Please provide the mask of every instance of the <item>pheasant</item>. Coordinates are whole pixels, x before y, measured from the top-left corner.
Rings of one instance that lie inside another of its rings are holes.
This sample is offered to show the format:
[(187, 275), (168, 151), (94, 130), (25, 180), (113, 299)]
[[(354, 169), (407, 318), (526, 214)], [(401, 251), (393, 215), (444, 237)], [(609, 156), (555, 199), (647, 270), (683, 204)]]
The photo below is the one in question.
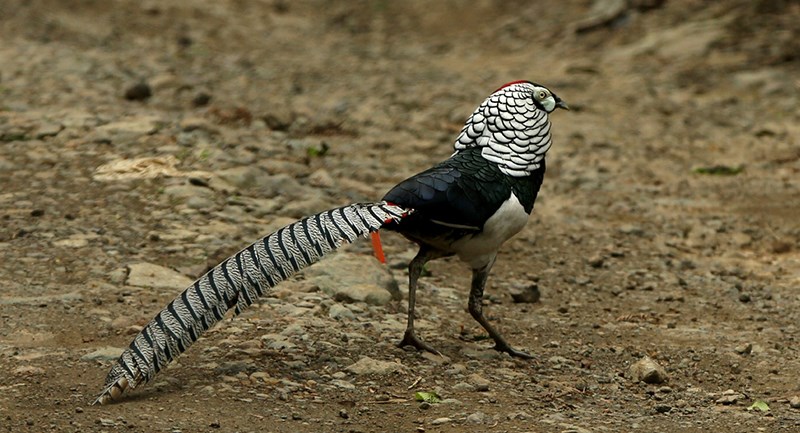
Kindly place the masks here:
[(165, 366), (183, 352), (231, 309), (238, 314), (277, 284), (341, 246), (384, 228), (401, 234), (419, 246), (419, 251), (409, 264), (408, 316), (406, 330), (399, 345), (439, 353), (416, 335), (414, 328), (414, 309), (419, 278), (426, 261), (455, 255), (473, 269), (468, 304), (469, 312), (495, 342), (495, 349), (515, 357), (530, 358), (529, 354), (512, 347), (483, 315), (481, 303), (485, 285), (500, 246), (523, 228), (533, 208), (545, 171), (545, 156), (551, 145), (549, 114), (558, 108), (568, 109), (566, 103), (544, 86), (525, 80), (508, 83), (494, 91), (468, 118), (455, 142), (455, 151), (450, 158), (398, 184), (378, 202), (353, 204), (325, 211), (288, 225), (248, 246), (209, 271), (174, 299), (145, 326), (114, 364), (107, 376), (104, 389), (94, 403), (105, 404), (117, 398), (125, 391), (146, 383)]

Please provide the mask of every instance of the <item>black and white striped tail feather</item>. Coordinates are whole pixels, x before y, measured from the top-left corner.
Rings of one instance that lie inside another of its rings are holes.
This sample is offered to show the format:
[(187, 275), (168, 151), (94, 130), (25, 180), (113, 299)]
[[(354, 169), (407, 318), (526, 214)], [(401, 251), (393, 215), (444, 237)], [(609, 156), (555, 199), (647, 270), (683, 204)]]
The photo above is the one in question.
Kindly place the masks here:
[(165, 366), (183, 352), (233, 307), (237, 315), (278, 283), (348, 242), (378, 230), (385, 224), (402, 219), (409, 211), (392, 204), (383, 202), (368, 204), (355, 204), (326, 211), (306, 218), (284, 227), (252, 244), (213, 268), (172, 301), (137, 335), (112, 368), (106, 379), (105, 388), (93, 404), (105, 404), (115, 399), (126, 390), (146, 383)]

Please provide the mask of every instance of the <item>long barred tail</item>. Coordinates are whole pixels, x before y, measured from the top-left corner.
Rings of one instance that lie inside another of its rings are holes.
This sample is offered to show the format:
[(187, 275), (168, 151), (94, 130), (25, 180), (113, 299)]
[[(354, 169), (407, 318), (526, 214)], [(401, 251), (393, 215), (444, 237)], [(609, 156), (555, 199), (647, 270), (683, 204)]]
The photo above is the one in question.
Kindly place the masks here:
[(322, 212), (289, 225), (259, 240), (213, 268), (167, 305), (135, 338), (113, 366), (106, 379), (105, 388), (93, 404), (105, 404), (117, 398), (126, 390), (146, 383), (165, 366), (183, 352), (232, 308), (238, 314), (281, 281), (340, 247), (345, 241), (350, 242), (380, 229), (383, 225), (403, 218), (409, 211), (389, 203), (355, 204)]

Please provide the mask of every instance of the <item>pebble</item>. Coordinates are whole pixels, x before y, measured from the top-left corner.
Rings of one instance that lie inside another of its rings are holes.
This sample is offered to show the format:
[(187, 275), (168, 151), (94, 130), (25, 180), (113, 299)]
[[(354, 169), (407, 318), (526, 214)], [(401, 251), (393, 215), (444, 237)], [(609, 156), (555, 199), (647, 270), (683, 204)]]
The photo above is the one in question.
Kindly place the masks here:
[(132, 85), (127, 88), (124, 93), (124, 99), (131, 101), (141, 101), (146, 100), (152, 96), (152, 89), (147, 83), (142, 81)]
[(538, 285), (539, 284), (533, 283), (531, 284), (513, 286), (509, 291), (512, 299), (515, 303), (534, 303), (539, 302), (541, 295)]
[(440, 425), (452, 422), (452, 419), (448, 417), (440, 417), (442, 418), (437, 418), (431, 421), (431, 425)]
[(736, 393), (731, 390), (723, 392), (723, 395), (715, 401), (718, 404), (729, 405), (736, 404), (739, 399), (744, 397), (743, 395)]
[(600, 268), (603, 266), (604, 262), (604, 257), (601, 255), (594, 255), (587, 259), (587, 262), (591, 267), (596, 268)]
[(474, 387), (475, 391), (481, 392), (485, 392), (489, 390), (490, 385), (490, 381), (484, 377), (476, 373), (469, 376), (469, 381)]
[(405, 366), (397, 362), (376, 360), (369, 357), (362, 357), (360, 360), (346, 368), (347, 371), (356, 375), (384, 375), (407, 370)]
[(192, 284), (193, 280), (175, 271), (165, 267), (150, 263), (142, 262), (128, 265), (129, 274), (128, 272), (127, 284), (132, 286), (156, 289), (167, 289), (171, 290), (180, 289), (184, 289)]
[(400, 298), (399, 286), (390, 271), (372, 256), (340, 252), (302, 271), (306, 279), (339, 302), (365, 302), (369, 304), (378, 306), (385, 305), (391, 300)]
[(735, 352), (741, 355), (746, 355), (751, 353), (753, 347), (752, 343), (748, 343), (737, 346), (734, 349)]
[(463, 382), (458, 382), (460, 383), (457, 383), (452, 387), (453, 391), (474, 391), (475, 387), (471, 384)]
[(642, 382), (650, 384), (659, 384), (665, 382), (667, 379), (667, 374), (663, 367), (649, 357), (645, 356), (645, 357), (631, 365), (628, 371), (629, 379), (635, 382)]
[(355, 314), (349, 309), (345, 306), (339, 303), (334, 303), (329, 307), (328, 316), (336, 320), (340, 320), (344, 319), (353, 320), (355, 319)]
[(671, 411), (672, 409), (673, 408), (669, 405), (665, 404), (657, 404), (655, 407), (655, 411), (658, 413), (667, 413)]
[(795, 396), (791, 398), (789, 402), (791, 408), (798, 409), (800, 409), (800, 396)]
[(17, 375), (29, 376), (34, 375), (40, 375), (45, 373), (45, 370), (43, 368), (34, 366), (19, 366), (13, 370), (13, 373)]
[(125, 118), (121, 120), (103, 125), (96, 128), (98, 133), (108, 134), (112, 140), (116, 138), (120, 140), (127, 139), (133, 139), (138, 138), (143, 135), (151, 135), (158, 131), (159, 126), (161, 119), (154, 116), (140, 116), (138, 117)]
[(486, 419), (486, 415), (482, 412), (476, 412), (467, 416), (466, 421), (471, 424), (482, 424), (484, 423)]
[(122, 353), (124, 349), (115, 347), (107, 346), (98, 349), (92, 352), (82, 356), (80, 359), (84, 361), (112, 361), (117, 359)]

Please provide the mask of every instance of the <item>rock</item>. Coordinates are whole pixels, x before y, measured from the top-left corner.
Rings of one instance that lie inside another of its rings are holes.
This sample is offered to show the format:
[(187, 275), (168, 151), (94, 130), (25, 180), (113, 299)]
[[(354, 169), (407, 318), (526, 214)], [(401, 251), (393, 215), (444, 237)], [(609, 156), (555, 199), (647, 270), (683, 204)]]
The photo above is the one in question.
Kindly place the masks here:
[(185, 118), (180, 121), (180, 127), (182, 131), (187, 132), (198, 130), (214, 133), (219, 133), (219, 129), (210, 122), (204, 118), (200, 117), (194, 117), (190, 116)]
[(483, 424), (485, 421), (487, 417), (485, 416), (487, 415), (482, 412), (477, 412), (471, 414), (467, 416), (466, 421), (469, 424)]
[(441, 425), (452, 422), (452, 419), (447, 417), (440, 417), (442, 418), (437, 418), (431, 421), (431, 425)]
[(127, 88), (124, 93), (124, 99), (131, 101), (142, 101), (146, 100), (152, 96), (152, 91), (150, 86), (146, 82), (142, 81), (132, 85)]
[(193, 280), (173, 270), (154, 264), (144, 262), (128, 265), (128, 272), (127, 284), (132, 286), (161, 289), (184, 289), (192, 284)]
[(515, 303), (535, 303), (539, 301), (541, 296), (539, 288), (535, 282), (531, 284), (523, 285), (518, 285), (510, 289), (509, 292), (512, 298)]
[(669, 405), (665, 404), (657, 404), (655, 407), (655, 411), (658, 413), (667, 413), (671, 411), (672, 409), (673, 408)]
[(717, 404), (730, 405), (735, 404), (745, 396), (732, 390), (727, 390), (722, 393), (722, 396), (715, 401)]
[(210, 102), (212, 97), (208, 93), (204, 92), (200, 92), (196, 94), (192, 100), (192, 105), (195, 107), (201, 107), (206, 105)]
[(308, 193), (308, 197), (302, 199), (294, 200), (288, 203), (281, 208), (281, 213), (295, 219), (300, 219), (306, 216), (315, 214), (324, 210), (334, 207), (334, 205), (328, 201), (328, 199), (315, 191)]
[(339, 253), (323, 260), (315, 265), (303, 271), (306, 279), (339, 302), (365, 302), (371, 305), (385, 305), (392, 299), (400, 299), (400, 294), (398, 284), (387, 268), (371, 256), (345, 253)]
[(603, 265), (605, 261), (604, 257), (602, 255), (596, 254), (598, 255), (594, 255), (587, 259), (587, 262), (591, 267), (596, 268), (602, 268)]
[(45, 373), (44, 369), (40, 367), (26, 365), (24, 366), (20, 366), (14, 369), (13, 372), (16, 375), (30, 376), (33, 375), (41, 375)]
[(292, 176), (283, 173), (271, 175), (265, 170), (255, 165), (246, 165), (219, 171), (216, 173), (225, 181), (242, 189), (253, 189), (258, 191), (259, 197), (266, 198), (270, 198), (278, 196), (291, 199), (303, 198), (313, 193), (313, 189), (302, 185)]
[(746, 355), (751, 353), (753, 347), (752, 343), (748, 343), (737, 346), (734, 349), (735, 352), (741, 355)]
[(475, 389), (473, 385), (465, 382), (459, 382), (452, 386), (453, 391), (463, 391), (470, 392), (475, 390), (473, 389)]
[(60, 123), (52, 122), (45, 122), (39, 126), (34, 135), (38, 139), (42, 139), (48, 137), (53, 137), (57, 135), (64, 129), (64, 125)]
[(475, 390), (479, 392), (484, 392), (488, 391), (491, 382), (484, 377), (476, 373), (469, 375), (469, 382), (473, 385)]
[(107, 346), (98, 349), (92, 352), (82, 356), (80, 359), (84, 361), (112, 361), (117, 359), (125, 349), (121, 348)]
[(159, 130), (160, 119), (154, 116), (143, 116), (139, 117), (134, 117), (109, 123), (96, 128), (97, 132), (101, 134), (107, 134), (111, 140), (117, 139), (117, 141), (132, 140), (141, 136), (153, 134)]
[(800, 396), (795, 396), (791, 398), (789, 402), (791, 408), (798, 409), (800, 409)]
[(88, 245), (91, 239), (97, 238), (97, 235), (91, 234), (87, 235), (83, 234), (76, 234), (69, 237), (69, 238), (57, 240), (53, 242), (54, 246), (69, 248), (82, 248)]
[(356, 375), (384, 375), (398, 372), (402, 372), (406, 370), (405, 366), (397, 362), (376, 360), (368, 357), (362, 357), (360, 360), (346, 368), (347, 371)]
[(337, 303), (333, 303), (329, 309), (328, 316), (336, 320), (346, 319), (351, 320), (355, 319), (354, 313), (344, 305)]
[(211, 210), (215, 208), (215, 202), (207, 198), (198, 196), (192, 196), (187, 199), (186, 204), (188, 208), (200, 210)]
[(650, 358), (646, 356), (630, 366), (628, 373), (629, 379), (635, 382), (644, 382), (650, 384), (659, 384), (667, 381), (667, 374), (663, 367)]

